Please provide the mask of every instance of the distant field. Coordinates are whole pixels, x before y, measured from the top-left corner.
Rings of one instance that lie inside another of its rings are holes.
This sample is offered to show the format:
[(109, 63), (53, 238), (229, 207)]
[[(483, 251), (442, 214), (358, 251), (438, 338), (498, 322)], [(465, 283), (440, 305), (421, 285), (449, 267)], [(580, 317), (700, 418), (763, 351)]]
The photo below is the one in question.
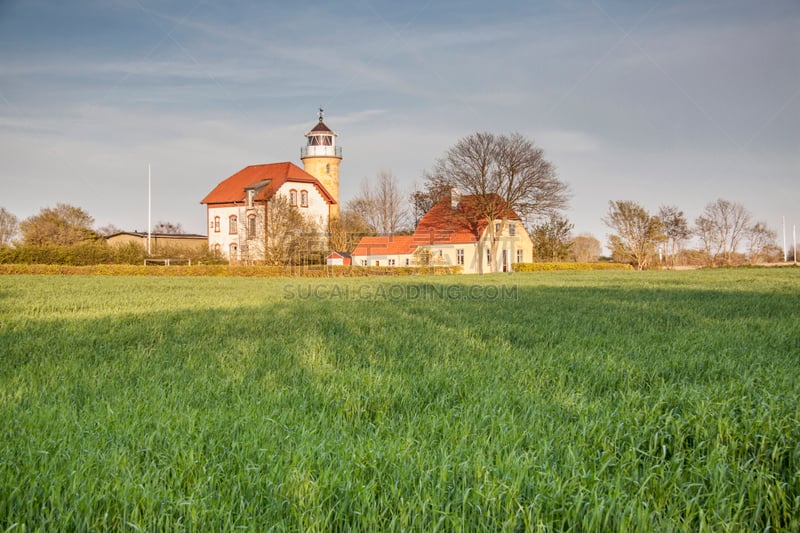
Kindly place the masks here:
[(671, 272), (550, 272), (507, 275), (348, 279), (279, 279), (0, 275), (0, 530), (137, 530), (452, 531), (800, 531), (800, 268)]

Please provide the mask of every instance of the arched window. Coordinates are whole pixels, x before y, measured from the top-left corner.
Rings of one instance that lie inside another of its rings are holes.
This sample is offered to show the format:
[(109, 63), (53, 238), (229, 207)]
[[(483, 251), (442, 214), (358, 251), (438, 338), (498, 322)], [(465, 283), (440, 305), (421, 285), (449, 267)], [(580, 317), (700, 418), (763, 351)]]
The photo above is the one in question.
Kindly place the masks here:
[(214, 245), (214, 253), (215, 255), (219, 255), (221, 251), (221, 245), (217, 243), (217, 244)]
[(214, 218), (213, 225), (214, 232), (220, 232), (220, 218), (219, 216), (215, 216)]
[(291, 189), (289, 195), (289, 197), (290, 205), (295, 206), (297, 206), (297, 191), (293, 189)]
[(300, 203), (301, 207), (308, 207), (308, 191), (306, 190), (302, 190), (300, 194)]
[(236, 215), (230, 215), (229, 220), (229, 234), (237, 234), (238, 232), (238, 220)]
[(238, 247), (236, 243), (231, 243), (229, 246), (229, 259), (233, 260), (237, 259), (237, 257)]

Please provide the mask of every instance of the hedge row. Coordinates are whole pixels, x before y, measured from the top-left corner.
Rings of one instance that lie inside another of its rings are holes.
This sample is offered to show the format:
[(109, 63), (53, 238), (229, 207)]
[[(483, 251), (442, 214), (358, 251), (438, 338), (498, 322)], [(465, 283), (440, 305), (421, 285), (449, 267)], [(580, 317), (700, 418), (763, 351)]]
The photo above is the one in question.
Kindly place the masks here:
[(0, 248), (0, 264), (31, 264), (54, 265), (71, 265), (75, 266), (84, 265), (113, 264), (141, 264), (145, 256), (145, 252), (141, 245), (134, 243), (118, 246), (109, 246), (103, 241), (91, 241), (72, 245), (55, 246), (19, 246), (11, 248)]
[(202, 276), (235, 277), (352, 277), (381, 276), (402, 276), (432, 274), (442, 275), (460, 273), (462, 267), (371, 267), (349, 266), (278, 266), (202, 265), (177, 265), (173, 266), (151, 265), (56, 265), (34, 264), (0, 264), (0, 275), (25, 274), (56, 275), (101, 275), (134, 276)]
[(572, 271), (583, 270), (633, 270), (632, 266), (628, 264), (601, 262), (580, 263), (562, 262), (543, 262), (541, 263), (515, 263), (513, 266), (515, 272), (534, 272), (545, 271), (568, 270)]

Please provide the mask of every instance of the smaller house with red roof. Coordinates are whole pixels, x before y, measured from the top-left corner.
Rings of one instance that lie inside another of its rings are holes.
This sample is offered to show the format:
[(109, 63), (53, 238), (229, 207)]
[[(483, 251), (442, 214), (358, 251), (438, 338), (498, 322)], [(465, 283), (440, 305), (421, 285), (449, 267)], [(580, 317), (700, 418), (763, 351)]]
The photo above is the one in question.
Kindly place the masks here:
[[(363, 266), (388, 266), (437, 265), (460, 266), (463, 273), (501, 272), (512, 271), (514, 263), (531, 262), (533, 257), (533, 244), (521, 219), (512, 209), (505, 212), (505, 224), (502, 219), (490, 221), (478, 214), (477, 206), (484, 200), (502, 203), (498, 195), (480, 197), (471, 195), (461, 195), (454, 190), (450, 196), (442, 199), (422, 217), (413, 235), (363, 237), (352, 254), (353, 264)], [(492, 238), (497, 240), (496, 255), (492, 257)]]
[(266, 220), (269, 203), (276, 195), (282, 195), (308, 219), (323, 229), (327, 227), (331, 208), (337, 201), (320, 182), (317, 178), (290, 162), (248, 166), (219, 183), (200, 203), (207, 205), (208, 239), (209, 248), (232, 261), (242, 260), (259, 261), (264, 259), (268, 234)]
[(352, 257), (351, 253), (342, 251), (333, 251), (326, 256), (326, 264), (329, 266), (350, 266)]

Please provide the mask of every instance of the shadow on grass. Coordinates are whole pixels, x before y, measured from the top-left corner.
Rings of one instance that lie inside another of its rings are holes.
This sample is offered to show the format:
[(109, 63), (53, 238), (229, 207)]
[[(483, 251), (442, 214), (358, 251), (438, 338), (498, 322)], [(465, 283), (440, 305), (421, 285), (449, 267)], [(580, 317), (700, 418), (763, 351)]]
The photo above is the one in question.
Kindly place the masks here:
[[(353, 298), (328, 293), (288, 298), (285, 288), (265, 293), (265, 304), (228, 308), (126, 313), (101, 318), (12, 319), (0, 329), (3, 365), (0, 369), (3, 514), (10, 520), (35, 524), (42, 509), (52, 509), (53, 525), (80, 527), (77, 516), (89, 517), (88, 527), (157, 523), (162, 517), (223, 528), (260, 521), (292, 528), (390, 526), (389, 517), (407, 516), (409, 524), (428, 529), (435, 513), (491, 528), (512, 509), (524, 509), (550, 524), (581, 524), (581, 494), (591, 487), (607, 506), (621, 485), (652, 516), (667, 520), (650, 526), (697, 524), (698, 516), (681, 514), (697, 505), (717, 505), (720, 521), (745, 526), (788, 525), (799, 510), (796, 460), (800, 299), (797, 293), (716, 291), (681, 288), (516, 287), (503, 298), (461, 290), (439, 291), (434, 283), (381, 281), (387, 290)], [(586, 477), (575, 473), (593, 471), (609, 460), (616, 472)], [(694, 504), (690, 486), (702, 486), (705, 499)], [(712, 467), (730, 472), (726, 480), (715, 479)], [(421, 290), (414, 298), (402, 297), (410, 286)], [(651, 488), (637, 492), (636, 485), (647, 478)], [(454, 288), (470, 284), (446, 280)], [(117, 523), (101, 522), (110, 513)]]

